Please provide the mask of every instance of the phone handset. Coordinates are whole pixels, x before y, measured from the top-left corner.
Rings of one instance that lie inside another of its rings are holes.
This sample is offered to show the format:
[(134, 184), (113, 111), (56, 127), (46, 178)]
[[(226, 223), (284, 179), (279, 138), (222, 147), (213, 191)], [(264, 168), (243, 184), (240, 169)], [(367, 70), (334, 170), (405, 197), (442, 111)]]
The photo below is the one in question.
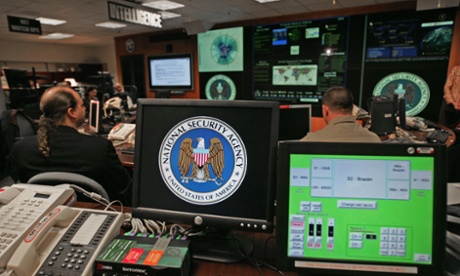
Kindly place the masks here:
[(23, 276), (32, 275), (33, 273), (40, 264), (39, 253), (37, 249), (38, 246), (43, 237), (47, 234), (51, 227), (55, 227), (65, 228), (73, 221), (79, 212), (76, 210), (66, 206), (58, 206), (42, 218), (31, 230), (26, 236), (8, 263), (7, 267), (7, 271), (13, 270), (16, 276)]
[(10, 202), (19, 195), (21, 191), (13, 187), (7, 186), (0, 188), (0, 207), (9, 203)]
[(0, 271), (4, 270), (9, 260), (24, 237), (30, 230), (44, 215), (57, 206), (62, 205), (72, 205), (76, 200), (76, 195), (74, 190), (70, 188), (59, 187), (31, 184), (15, 184), (6, 190), (2, 201), (8, 204), (1, 206), (0, 225)]

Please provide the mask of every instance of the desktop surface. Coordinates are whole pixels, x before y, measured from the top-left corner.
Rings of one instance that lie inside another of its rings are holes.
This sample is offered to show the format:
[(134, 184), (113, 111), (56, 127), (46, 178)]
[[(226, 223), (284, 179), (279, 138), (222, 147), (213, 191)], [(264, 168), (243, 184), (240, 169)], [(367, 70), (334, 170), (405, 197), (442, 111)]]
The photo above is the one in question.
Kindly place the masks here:
[[(268, 266), (275, 266), (276, 238), (274, 233), (237, 232), (242, 235), (243, 235), (253, 243), (254, 247), (253, 253), (250, 260), (243, 261), (238, 263), (222, 263), (199, 260), (193, 260), (190, 271), (190, 275), (268, 275), (266, 276), (282, 275), (291, 276), (300, 275), (296, 272), (283, 272), (283, 275)], [(106, 207), (98, 203), (82, 202), (76, 202), (75, 207), (94, 209), (103, 209)], [(254, 260), (263, 261), (266, 263), (264, 264), (259, 263), (260, 267), (260, 271), (254, 264)], [(131, 213), (131, 207), (123, 207), (123, 212)], [(119, 206), (114, 206), (117, 210), (121, 210)], [(125, 233), (122, 229), (120, 233)]]

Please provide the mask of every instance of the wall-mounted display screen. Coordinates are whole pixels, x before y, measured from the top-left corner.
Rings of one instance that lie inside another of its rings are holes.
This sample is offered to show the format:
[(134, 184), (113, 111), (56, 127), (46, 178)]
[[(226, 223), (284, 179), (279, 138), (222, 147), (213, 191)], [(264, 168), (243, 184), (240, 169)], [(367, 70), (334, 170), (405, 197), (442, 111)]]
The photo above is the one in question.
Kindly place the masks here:
[(243, 71), (243, 27), (238, 27), (234, 28), (230, 28), (214, 30), (198, 34), (199, 71), (202, 72), (218, 72), (239, 71)]
[(255, 99), (268, 99), (309, 102), (319, 102), (323, 92), (332, 85), (345, 85), (346, 60), (348, 40), (349, 18), (345, 17), (336, 18), (254, 26), (253, 31), (253, 90)]
[(192, 56), (189, 52), (185, 54), (164, 55), (158, 56), (152, 56), (148, 57), (149, 75), (149, 85), (151, 90), (161, 89), (178, 90), (193, 90), (193, 63)]
[(364, 52), (365, 57), (362, 77), (363, 89), (362, 101), (367, 102), (372, 96), (383, 96), (392, 99), (396, 96), (405, 100), (405, 111), (407, 116), (418, 116), (437, 121), (439, 109), (443, 96), (443, 87), (445, 82), (451, 46), (456, 9), (438, 9), (426, 11), (412, 11), (371, 14), (367, 16), (366, 37)]
[(450, 52), (454, 23), (453, 16), (444, 11), (440, 12), (421, 12), (414, 16), (406, 14), (403, 16), (397, 13), (391, 14), (370, 14), (368, 20), (367, 33), (366, 62), (392, 61), (398, 61), (402, 60), (407, 61), (448, 59)]

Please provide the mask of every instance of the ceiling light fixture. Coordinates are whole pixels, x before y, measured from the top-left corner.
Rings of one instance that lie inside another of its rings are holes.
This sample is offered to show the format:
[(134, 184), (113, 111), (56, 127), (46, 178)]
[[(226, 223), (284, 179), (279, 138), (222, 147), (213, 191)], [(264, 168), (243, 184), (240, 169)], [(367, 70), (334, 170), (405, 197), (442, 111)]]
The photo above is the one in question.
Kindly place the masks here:
[(441, 8), (441, 0), (438, 0), (437, 8)]
[(158, 1), (146, 2), (141, 5), (164, 11), (166, 10), (170, 10), (180, 8), (185, 7), (185, 5), (178, 3), (170, 1), (164, 0), (160, 0)]
[(255, 0), (256, 2), (263, 3), (267, 3), (271, 2), (282, 1), (280, 0)]
[(333, 0), (332, 3), (334, 6), (336, 4), (336, 0)]
[(180, 17), (183, 15), (175, 13), (165, 11), (161, 11), (159, 12), (161, 15), (163, 20), (175, 18)]
[(104, 22), (95, 24), (95, 26), (100, 27), (114, 29), (127, 27), (127, 25), (126, 24), (118, 23), (107, 21), (108, 22)]
[(38, 38), (45, 39), (56, 40), (69, 38), (74, 36), (73, 34), (57, 33), (50, 33), (50, 34), (42, 36), (41, 36)]
[(43, 17), (39, 17), (35, 19), (39, 21), (40, 21), (41, 24), (50, 25), (57, 26), (55, 25), (60, 25), (66, 23), (66, 21), (64, 20), (55, 19)]

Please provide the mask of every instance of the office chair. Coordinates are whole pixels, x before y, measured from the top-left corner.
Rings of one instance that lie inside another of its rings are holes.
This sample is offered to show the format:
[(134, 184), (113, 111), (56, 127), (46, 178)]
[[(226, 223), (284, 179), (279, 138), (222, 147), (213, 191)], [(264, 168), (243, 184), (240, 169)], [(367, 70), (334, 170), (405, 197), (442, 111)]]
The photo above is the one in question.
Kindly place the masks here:
[(10, 154), (12, 150), (13, 146), (16, 141), (20, 139), (28, 136), (32, 136), (36, 134), (36, 125), (31, 118), (22, 112), (22, 110), (7, 110), (0, 113), (0, 173), (4, 172), (9, 174), (10, 166)]
[(78, 186), (90, 192), (97, 193), (110, 202), (110, 198), (107, 192), (103, 186), (94, 180), (88, 177), (76, 173), (64, 172), (44, 172), (36, 175), (30, 178), (26, 183), (33, 184), (53, 185), (66, 184), (73, 184)]
[(133, 104), (136, 104), (139, 97), (138, 88), (134, 85), (125, 85), (124, 87), (127, 94), (132, 100)]

